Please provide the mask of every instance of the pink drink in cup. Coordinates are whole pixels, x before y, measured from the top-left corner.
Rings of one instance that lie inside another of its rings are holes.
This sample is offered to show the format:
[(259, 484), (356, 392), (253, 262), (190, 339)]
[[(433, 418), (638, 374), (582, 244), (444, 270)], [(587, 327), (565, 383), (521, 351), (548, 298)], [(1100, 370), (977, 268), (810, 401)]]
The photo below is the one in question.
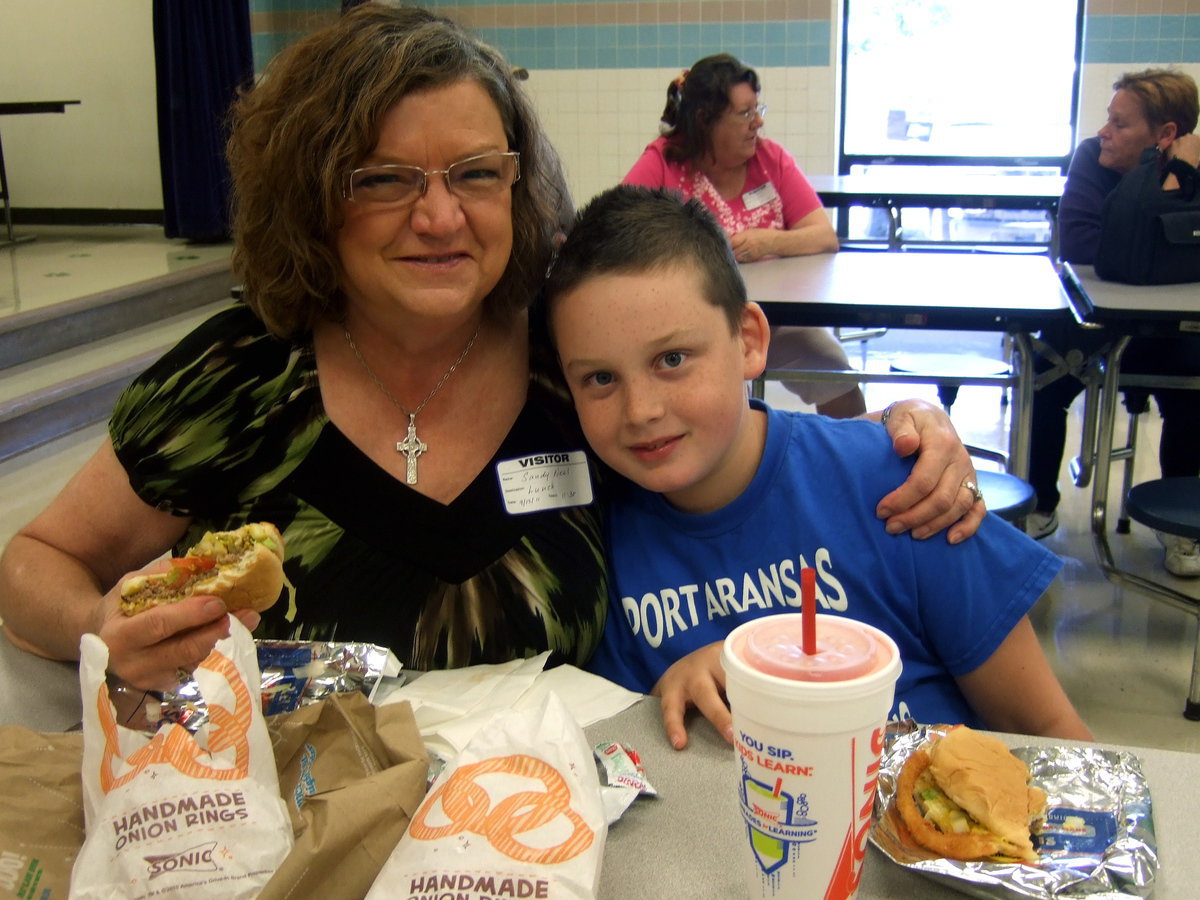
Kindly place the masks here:
[(841, 900), (852, 897), (858, 887), (870, 823), (884, 731), (901, 665), (895, 642), (876, 628), (844, 617), (815, 615), (815, 653), (805, 653), (802, 614), (770, 615), (739, 626), (725, 640), (722, 658), (733, 722), (739, 774), (739, 799), (746, 830), (747, 895), (754, 898), (819, 898)]

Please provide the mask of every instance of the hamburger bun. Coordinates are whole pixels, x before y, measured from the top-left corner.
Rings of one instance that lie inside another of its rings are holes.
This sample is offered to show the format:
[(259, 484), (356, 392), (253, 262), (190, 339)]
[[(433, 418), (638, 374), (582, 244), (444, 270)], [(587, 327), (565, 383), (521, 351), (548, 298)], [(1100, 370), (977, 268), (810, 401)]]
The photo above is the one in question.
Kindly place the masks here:
[(1001, 859), (1035, 863), (1039, 860), (1032, 843), (1031, 830), (1045, 815), (1046, 794), (1030, 784), (1029, 768), (998, 739), (959, 725), (941, 739), (933, 740), (912, 753), (900, 771), (896, 791), (897, 810), (916, 843), (944, 857), (962, 860)]
[(213, 595), (222, 599), (228, 610), (251, 609), (261, 612), (273, 606), (286, 583), (283, 570), (284, 544), (278, 529), (270, 523), (252, 523), (231, 531), (209, 532), (182, 557), (170, 560), (170, 569), (164, 573), (129, 577), (123, 584), (120, 608), (125, 615), (134, 615), (153, 606), (175, 603), (193, 595)]

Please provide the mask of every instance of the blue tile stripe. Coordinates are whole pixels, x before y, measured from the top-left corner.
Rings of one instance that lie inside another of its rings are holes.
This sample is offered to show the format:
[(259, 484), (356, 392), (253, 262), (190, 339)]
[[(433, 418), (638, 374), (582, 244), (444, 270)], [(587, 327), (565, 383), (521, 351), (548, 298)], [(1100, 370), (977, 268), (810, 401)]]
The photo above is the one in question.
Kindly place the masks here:
[[(826, 67), (833, 64), (835, 38), (830, 20), (790, 20), (707, 23), (626, 24), (485, 28), (476, 29), (481, 37), (501, 50), (512, 64), (540, 70), (569, 69), (684, 68), (702, 56), (717, 52), (731, 52), (751, 66)], [(1084, 63), (1143, 63), (1164, 65), (1200, 62), (1200, 15), (1094, 15), (1085, 17)], [(292, 32), (258, 32), (253, 35), (255, 65), (259, 72), (277, 51), (300, 36)], [(282, 8), (317, 10), (337, 5), (329, 0), (255, 0), (252, 7), (260, 11)], [(495, 0), (458, 0), (457, 6), (491, 5)], [(452, 11), (443, 2), (442, 11)]]
[(710, 24), (626, 25), (576, 27), (486, 28), (477, 30), (481, 38), (499, 49), (512, 64), (532, 69), (574, 69), (681, 68), (691, 65), (696, 59), (717, 52), (730, 52), (750, 66), (828, 67), (832, 63), (830, 23), (826, 21), (769, 22)]
[(1150, 63), (1162, 65), (1200, 62), (1200, 15), (1123, 15), (1101, 16), (1086, 16), (1084, 36), (1084, 63)]

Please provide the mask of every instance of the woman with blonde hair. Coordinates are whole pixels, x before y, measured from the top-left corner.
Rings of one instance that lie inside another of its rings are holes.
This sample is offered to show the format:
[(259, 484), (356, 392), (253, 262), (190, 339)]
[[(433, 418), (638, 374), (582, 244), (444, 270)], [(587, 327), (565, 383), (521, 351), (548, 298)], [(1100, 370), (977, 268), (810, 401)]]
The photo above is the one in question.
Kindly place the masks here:
[[(1200, 137), (1195, 133), (1200, 105), (1196, 83), (1188, 74), (1168, 69), (1149, 69), (1122, 75), (1114, 84), (1106, 121), (1095, 136), (1082, 141), (1072, 158), (1058, 213), (1061, 258), (1068, 262), (1091, 265), (1101, 243), (1102, 210), (1106, 199), (1146, 156), (1160, 169), (1163, 191), (1178, 191), (1186, 181), (1195, 192), (1200, 152)], [(1026, 522), (1030, 535), (1042, 539), (1058, 529), (1057, 505), (1061, 499), (1057, 483), (1065, 446), (1067, 410), (1085, 385), (1068, 374), (1035, 391), (1030, 456), (1030, 480), (1037, 494), (1037, 509)], [(1200, 391), (1157, 389), (1153, 393), (1163, 418), (1159, 455), (1162, 477), (1200, 476), (1200, 444), (1195, 427), (1200, 418)], [(1134, 338), (1124, 353), (1121, 371), (1141, 374), (1200, 375), (1200, 341), (1195, 336), (1171, 338)], [(1178, 577), (1200, 577), (1200, 541), (1159, 532), (1165, 569)], [(1107, 334), (1060, 326), (1043, 332), (1042, 339), (1062, 355), (1075, 348), (1088, 357), (1112, 338)], [(1139, 411), (1146, 403), (1146, 391), (1126, 391), (1126, 406)], [(1049, 361), (1041, 361), (1039, 368), (1050, 368)]]

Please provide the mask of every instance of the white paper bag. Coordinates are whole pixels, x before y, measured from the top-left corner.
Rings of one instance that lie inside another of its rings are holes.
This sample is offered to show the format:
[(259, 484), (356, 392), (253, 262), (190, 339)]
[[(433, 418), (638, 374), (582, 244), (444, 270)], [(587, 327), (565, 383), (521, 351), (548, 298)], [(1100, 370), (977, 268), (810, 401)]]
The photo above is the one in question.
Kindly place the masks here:
[(438, 778), (368, 893), (367, 899), (453, 896), (465, 900), (518, 897), (583, 900), (595, 896), (606, 835), (597, 771), (582, 731), (562, 701), (552, 692), (540, 708), (502, 712), (481, 728), (459, 756)]
[(152, 736), (119, 726), (105, 680), (109, 649), (96, 634), (82, 637), (80, 674), (83, 702), (83, 778), (86, 839), (72, 871), (70, 894), (73, 898), (217, 896), (234, 899), (255, 896), (293, 846), (291, 823), (279, 792), (275, 761), (261, 708), (260, 679), (254, 643), (244, 625), (230, 617), (231, 637), (221, 640), (194, 674), (211, 714), (209, 724), (195, 737), (179, 724), (171, 724)]

